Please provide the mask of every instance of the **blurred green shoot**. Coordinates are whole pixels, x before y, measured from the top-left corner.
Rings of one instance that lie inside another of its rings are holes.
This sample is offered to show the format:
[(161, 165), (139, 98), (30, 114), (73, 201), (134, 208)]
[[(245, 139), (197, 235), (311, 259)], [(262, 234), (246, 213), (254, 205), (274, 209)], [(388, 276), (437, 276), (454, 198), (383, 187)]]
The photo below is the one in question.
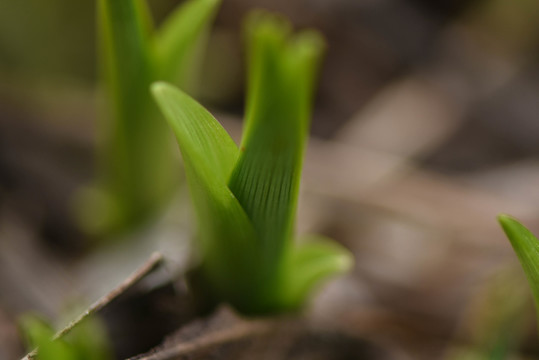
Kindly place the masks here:
[(25, 315), (20, 320), (20, 327), (26, 341), (27, 347), (30, 351), (37, 349), (37, 356), (33, 358), (40, 360), (111, 360), (113, 358), (110, 346), (107, 340), (106, 333), (100, 322), (95, 318), (88, 318), (79, 324), (68, 334), (64, 338), (53, 340), (55, 333), (49, 324), (38, 316), (32, 315)]
[(322, 279), (350, 268), (353, 260), (350, 253), (335, 243), (320, 237), (301, 245), (293, 242), (295, 216), (304, 150), (308, 134), (311, 105), (316, 75), (324, 48), (324, 41), (316, 31), (306, 31), (293, 35), (289, 24), (280, 18), (259, 11), (248, 18), (246, 29), (248, 52), (248, 92), (245, 127), (240, 149), (212, 115), (185, 93), (168, 84), (162, 82), (152, 85), (153, 94), (176, 136), (182, 153), (186, 175), (198, 221), (201, 264), (194, 272), (191, 285), (216, 302), (228, 302), (241, 312), (255, 314), (289, 311), (300, 308), (312, 290)]
[(219, 4), (219, 0), (189, 0), (177, 8), (158, 30), (154, 30), (150, 14), (144, 0), (98, 0), (99, 33), (101, 42), (101, 70), (106, 89), (108, 111), (101, 125), (100, 142), (98, 148), (98, 177), (96, 187), (83, 191), (78, 205), (79, 219), (82, 225), (88, 232), (99, 235), (122, 232), (148, 220), (158, 212), (170, 197), (178, 181), (178, 174), (174, 165), (174, 154), (171, 150), (172, 139), (165, 124), (158, 119), (158, 113), (152, 100), (149, 89), (151, 83), (160, 79), (177, 83), (183, 87), (188, 87), (193, 80), (194, 69), (202, 39), (212, 20)]
[(529, 292), (528, 285), (524, 277), (519, 278), (517, 272), (522, 270), (512, 267), (498, 272), (479, 292), (472, 295), (472, 300), (468, 309), (458, 338), (464, 340), (465, 346), (454, 346), (450, 349), (449, 356), (444, 357), (445, 360), (502, 360), (513, 358), (517, 352), (519, 346), (524, 342), (528, 330), (533, 323), (533, 319), (528, 318), (533, 306), (531, 299), (527, 296)]
[(539, 319), (539, 241), (530, 231), (515, 219), (507, 215), (499, 215), (498, 220), (507, 236), (509, 239), (514, 250), (517, 255), (526, 275), (532, 291), (538, 313), (538, 321)]

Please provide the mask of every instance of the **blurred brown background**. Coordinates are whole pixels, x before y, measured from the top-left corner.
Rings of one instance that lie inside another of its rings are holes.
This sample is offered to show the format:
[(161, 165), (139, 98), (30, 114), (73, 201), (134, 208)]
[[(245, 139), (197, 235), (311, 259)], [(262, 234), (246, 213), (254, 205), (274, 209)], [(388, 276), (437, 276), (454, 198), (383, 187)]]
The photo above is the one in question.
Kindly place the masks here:
[[(285, 14), (297, 28), (315, 27), (325, 34), (328, 46), (313, 116), (312, 138), (305, 165), (299, 231), (317, 231), (332, 236), (355, 252), (357, 263), (353, 274), (332, 284), (318, 301), (331, 298), (333, 313), (323, 315), (324, 321), (343, 321), (357, 332), (401, 350), (412, 359), (476, 359), (461, 354), (483, 346), (491, 336), (513, 337), (514, 359), (539, 357), (531, 298), (516, 258), (495, 220), (497, 213), (510, 213), (539, 234), (539, 2), (535, 0), (461, 0), (457, 1), (399, 0), (224, 0), (211, 35), (204, 62), (199, 97), (233, 133), (238, 133), (243, 109), (244, 67), (241, 34), (242, 18), (252, 8), (263, 8)], [(42, 0), (0, 1), (0, 360), (21, 353), (14, 325), (18, 315), (33, 309), (57, 317), (74, 283), (81, 289), (79, 273), (92, 271), (90, 266), (81, 266), (90, 248), (87, 240), (77, 229), (71, 217), (71, 199), (78, 188), (92, 178), (94, 137), (99, 97), (96, 64), (95, 9), (94, 1)], [(170, 0), (151, 0), (157, 24), (178, 2)], [(504, 317), (505, 308), (512, 318), (523, 317), (522, 325), (501, 326), (491, 318)], [(513, 305), (514, 298), (526, 298), (523, 305)], [(501, 335), (489, 334), (502, 327)]]

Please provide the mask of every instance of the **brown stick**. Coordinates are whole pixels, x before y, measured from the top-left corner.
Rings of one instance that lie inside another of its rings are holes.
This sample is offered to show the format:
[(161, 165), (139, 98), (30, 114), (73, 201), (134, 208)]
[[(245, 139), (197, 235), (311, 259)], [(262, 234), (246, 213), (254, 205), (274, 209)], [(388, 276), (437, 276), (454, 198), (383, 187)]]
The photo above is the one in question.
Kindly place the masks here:
[[(58, 339), (69, 333), (72, 329), (89, 316), (96, 313), (137, 283), (142, 279), (161, 265), (163, 261), (163, 255), (155, 251), (144, 264), (136, 270), (119, 285), (110, 292), (89, 306), (88, 309), (71, 322), (65, 327), (54, 335), (53, 341)], [(38, 349), (35, 349), (28, 354), (21, 360), (34, 360)]]
[(246, 322), (238, 324), (234, 327), (218, 331), (202, 336), (197, 339), (182, 343), (176, 344), (170, 347), (155, 350), (150, 353), (136, 356), (127, 360), (171, 360), (178, 359), (201, 350), (206, 350), (221, 345), (247, 338), (251, 338), (268, 332), (272, 328), (270, 322), (261, 322)]

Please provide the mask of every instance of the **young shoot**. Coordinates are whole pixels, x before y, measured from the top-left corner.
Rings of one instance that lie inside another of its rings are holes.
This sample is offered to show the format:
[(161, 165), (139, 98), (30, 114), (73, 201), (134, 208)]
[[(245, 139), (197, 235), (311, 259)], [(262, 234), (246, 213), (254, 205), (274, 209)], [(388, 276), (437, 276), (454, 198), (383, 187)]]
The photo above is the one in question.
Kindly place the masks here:
[(40, 360), (113, 360), (112, 350), (106, 335), (105, 327), (95, 318), (87, 318), (62, 339), (54, 339), (55, 333), (51, 326), (41, 318), (37, 316), (28, 314), (22, 317), (19, 322), (21, 331), (25, 338), (27, 347), (30, 352), (36, 350), (36, 355), (30, 358)]
[(523, 268), (529, 283), (531, 287), (536, 307), (538, 311), (538, 321), (539, 319), (539, 241), (529, 230), (512, 217), (505, 215), (499, 215), (498, 220), (510, 241), (513, 248)]
[(215, 302), (227, 302), (243, 313), (258, 314), (296, 310), (301, 307), (309, 294), (320, 281), (328, 276), (346, 271), (352, 264), (352, 258), (348, 251), (337, 244), (319, 236), (311, 237), (310, 241), (293, 242), (295, 216), (303, 157), (309, 127), (310, 111), (316, 75), (324, 48), (324, 41), (316, 31), (305, 31), (292, 35), (290, 24), (280, 18), (264, 13), (256, 13), (249, 16), (246, 26), (248, 65), (247, 103), (243, 137), (239, 149), (215, 118), (199, 104), (185, 93), (166, 83), (160, 82), (152, 85), (152, 91), (159, 106), (176, 135), (183, 157), (186, 175), (198, 223), (198, 241), (202, 260), (192, 279), (193, 287), (200, 290)]
[(98, 0), (98, 27), (101, 46), (101, 70), (106, 90), (107, 112), (101, 125), (97, 159), (98, 178), (96, 186), (83, 191), (77, 208), (80, 222), (87, 232), (100, 235), (122, 232), (150, 219), (169, 198), (178, 181), (178, 174), (175, 170), (175, 159), (170, 149), (172, 139), (166, 126), (158, 117), (158, 113), (151, 98), (149, 87), (152, 82), (164, 80), (176, 83), (183, 87), (188, 86), (192, 79), (201, 41), (219, 5), (219, 0), (188, 0), (176, 9), (159, 29), (154, 29), (145, 0)]

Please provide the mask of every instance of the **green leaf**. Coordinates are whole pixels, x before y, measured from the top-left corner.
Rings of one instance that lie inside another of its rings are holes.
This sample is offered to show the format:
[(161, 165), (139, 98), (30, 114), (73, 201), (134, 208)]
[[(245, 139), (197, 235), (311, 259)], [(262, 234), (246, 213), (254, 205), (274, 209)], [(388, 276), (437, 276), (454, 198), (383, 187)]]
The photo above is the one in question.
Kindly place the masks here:
[(194, 164), (204, 181), (215, 187), (223, 187), (227, 180), (238, 156), (238, 147), (214, 117), (198, 103), (185, 93), (171, 85), (163, 82), (157, 82), (152, 85), (151, 90), (169, 124), (173, 129), (180, 146), (184, 160)]
[(54, 335), (54, 331), (47, 323), (37, 316), (31, 315), (25, 315), (20, 319), (19, 324), (21, 330), (25, 336), (28, 350), (30, 351), (38, 347), (38, 360), (73, 360), (77, 359), (76, 352), (66, 344), (60, 341), (52, 341)]
[(159, 79), (169, 81), (180, 79), (180, 84), (184, 85), (187, 80), (188, 75), (187, 70), (193, 67), (197, 44), (213, 18), (220, 3), (220, 0), (190, 0), (177, 7), (177, 8), (166, 20), (156, 35), (155, 41), (156, 61), (156, 67)]
[(88, 318), (79, 324), (68, 334), (64, 338), (53, 340), (54, 332), (50, 325), (38, 316), (28, 314), (21, 317), (19, 322), (21, 330), (27, 341), (27, 346), (30, 351), (37, 348), (37, 360), (108, 360), (112, 359), (112, 353), (107, 339), (105, 330), (97, 318)]
[(241, 147), (242, 151), (228, 185), (250, 218), (257, 233), (262, 256), (260, 266), (267, 267), (268, 273), (275, 273), (292, 235), (301, 173), (303, 154), (308, 133), (311, 101), (315, 74), (323, 49), (323, 42), (319, 35), (313, 32), (304, 32), (291, 38), (289, 24), (279, 18), (263, 13), (255, 13), (248, 19), (247, 26), (249, 65), (248, 92), (246, 122)]
[(101, 48), (102, 65), (108, 88), (108, 95), (112, 97), (115, 115), (120, 122), (114, 130), (118, 131), (122, 130), (127, 131), (131, 119), (147, 101), (140, 104), (139, 101), (144, 98), (152, 78), (151, 69), (151, 56), (149, 42), (149, 21), (150, 16), (143, 0), (129, 0), (125, 1), (109, 0), (99, 0), (99, 26), (102, 49)]
[(323, 48), (323, 42), (317, 33), (307, 31), (291, 37), (289, 24), (278, 18), (261, 12), (250, 18), (248, 25), (249, 63), (247, 114), (244, 134), (240, 151), (217, 121), (200, 105), (184, 93), (165, 83), (154, 84), (152, 90), (158, 104), (175, 133), (183, 156), (186, 174), (198, 222), (202, 262), (191, 278), (200, 292), (216, 301), (226, 301), (244, 313), (258, 314), (298, 309), (317, 282), (329, 275), (346, 270), (351, 264), (351, 256), (338, 245), (323, 241), (294, 249), (291, 239), (293, 231), (303, 155), (307, 137), (315, 74)]
[(308, 236), (308, 241), (294, 248), (283, 271), (282, 289), (280, 291), (283, 295), (283, 306), (289, 308), (299, 308), (317, 285), (318, 287), (322, 281), (333, 275), (343, 273), (349, 270), (353, 264), (353, 255), (347, 250), (333, 241), (320, 236)]
[(99, 27), (101, 44), (101, 64), (109, 109), (100, 129), (100, 145), (98, 151), (98, 163), (99, 177), (97, 186), (81, 193), (77, 203), (80, 223), (88, 231), (99, 235), (124, 232), (147, 221), (171, 198), (170, 194), (176, 186), (179, 177), (175, 167), (170, 135), (165, 123), (158, 119), (158, 114), (149, 92), (150, 84), (157, 80), (173, 81), (182, 76), (185, 80), (194, 74), (201, 41), (218, 7), (219, 0), (190, 0), (180, 5), (167, 20), (158, 32), (153, 32), (151, 15), (144, 0), (98, 0)]
[(226, 184), (228, 178), (238, 155), (237, 146), (215, 118), (189, 96), (172, 86), (165, 83), (157, 83), (152, 86), (153, 94), (169, 124), (173, 129), (179, 144), (183, 159), (191, 195), (197, 215), (198, 225), (203, 257), (208, 279), (221, 295), (229, 299), (244, 291), (245, 282), (252, 282), (247, 279), (255, 267), (253, 253), (254, 233), (250, 222), (241, 206)]
[(498, 220), (507, 236), (509, 239), (514, 250), (517, 255), (527, 277), (532, 290), (535, 301), (536, 307), (539, 313), (539, 241), (530, 231), (515, 219), (507, 215), (499, 215)]
[[(141, 222), (157, 209), (169, 193), (175, 178), (171, 170), (172, 154), (170, 150), (170, 137), (164, 124), (154, 119), (157, 115), (149, 93), (149, 87), (155, 76), (152, 63), (150, 15), (143, 0), (99, 0), (99, 24), (101, 44), (101, 65), (105, 82), (109, 110), (103, 120), (100, 130), (100, 144), (98, 158), (100, 188), (104, 193), (101, 198), (107, 200), (103, 203), (98, 203), (93, 211), (95, 217), (111, 213), (112, 217), (94, 222), (104, 227), (95, 231), (120, 231)], [(115, 211), (102, 211), (110, 203)]]
[(96, 189), (91, 188), (79, 195), (78, 210), (81, 224), (90, 232), (99, 234), (121, 232), (146, 222), (169, 200), (178, 180), (171, 143), (172, 139), (164, 122), (160, 121), (149, 91), (150, 84), (157, 80), (173, 81), (180, 75), (185, 78), (194, 74), (199, 45), (218, 7), (219, 0), (190, 0), (178, 7), (157, 33), (153, 32), (151, 15), (144, 0), (98, 0), (101, 51), (101, 66), (106, 87), (109, 110), (102, 124), (98, 157), (99, 183)]
[(65, 336), (65, 341), (77, 351), (78, 355), (77, 360), (110, 360), (113, 358), (112, 353), (112, 348), (105, 327), (98, 317), (93, 316), (85, 319), (74, 328), (70, 333)]

